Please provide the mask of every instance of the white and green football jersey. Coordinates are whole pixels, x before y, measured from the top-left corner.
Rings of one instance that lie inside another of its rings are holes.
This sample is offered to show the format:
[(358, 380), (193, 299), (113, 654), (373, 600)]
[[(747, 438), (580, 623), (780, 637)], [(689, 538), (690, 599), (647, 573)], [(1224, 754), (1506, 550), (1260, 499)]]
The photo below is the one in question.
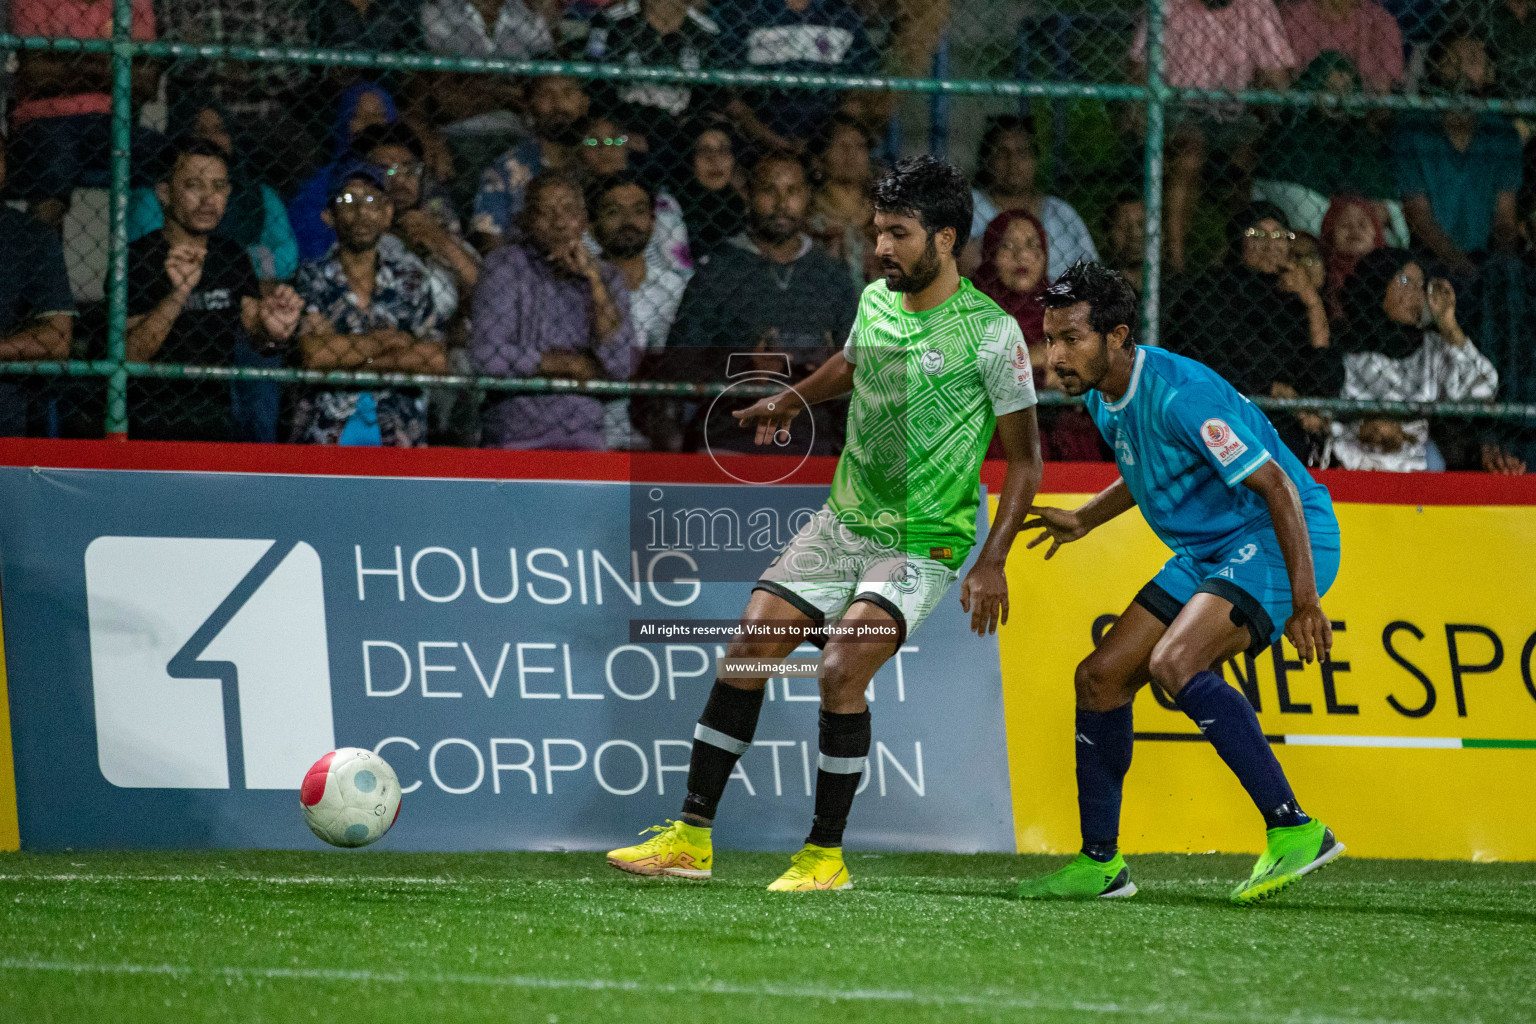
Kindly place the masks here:
[(953, 569), (961, 565), (975, 542), (980, 466), (994, 432), (996, 417), (1034, 406), (1036, 399), (1027, 347), (1017, 322), (963, 277), (958, 292), (935, 309), (913, 314), (901, 308), (901, 294), (890, 291), (882, 278), (865, 289), (843, 354), (855, 367), (845, 449), (836, 468), (828, 506), (852, 532), (880, 538), (897, 549), (931, 558)]

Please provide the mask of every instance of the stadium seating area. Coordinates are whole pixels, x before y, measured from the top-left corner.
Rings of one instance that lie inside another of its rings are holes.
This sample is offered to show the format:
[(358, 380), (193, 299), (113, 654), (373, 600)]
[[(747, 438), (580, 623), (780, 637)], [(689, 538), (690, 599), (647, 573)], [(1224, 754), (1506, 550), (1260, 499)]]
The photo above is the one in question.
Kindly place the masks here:
[[(1536, 463), (1536, 418), (1507, 406), (1536, 403), (1536, 155), (1525, 101), (1536, 65), (1536, 9), (1512, 0), (1165, 0), (1150, 52), (1146, 7), (1123, 0), (1054, 0), (1041, 6), (957, 0), (132, 0), (132, 81), (114, 83), (110, 52), (17, 39), (110, 39), (113, 0), (9, 0), (13, 72), (0, 81), (5, 111), (0, 361), (29, 364), (73, 361), (96, 369), (0, 377), (0, 434), (99, 438), (113, 423), (105, 360), (160, 367), (129, 378), (125, 421), (130, 438), (682, 452), (700, 448), (705, 403), (677, 388), (520, 393), (487, 382), (537, 378), (723, 385), (730, 353), (786, 359), (796, 377), (840, 349), (862, 288), (880, 276), (867, 188), (884, 167), (918, 151), (940, 152), (973, 175), (976, 213), (961, 267), (1021, 323), (1043, 394), (1054, 389), (1042, 346), (1039, 293), (1075, 259), (1100, 259), (1157, 294), (1154, 342), (1203, 360), (1269, 408), (1284, 441), (1312, 467), (1519, 473)], [(125, 134), (126, 299), (114, 330), (111, 300), (113, 84), (131, 94), (131, 129)], [(1078, 407), (1059, 401), (1041, 408), (1046, 458), (1097, 461), (1110, 455)], [(794, 74), (959, 80), (989, 89), (804, 88)], [(377, 54), (554, 64), (533, 75), (393, 66)], [(445, 376), (444, 382), (356, 382), (344, 372)], [(818, 423), (822, 452), (838, 450), (839, 408)], [(188, 379), (175, 365), (270, 371)], [(1162, 181), (1150, 222), (1148, 170)], [(645, 68), (701, 72), (681, 82)]]

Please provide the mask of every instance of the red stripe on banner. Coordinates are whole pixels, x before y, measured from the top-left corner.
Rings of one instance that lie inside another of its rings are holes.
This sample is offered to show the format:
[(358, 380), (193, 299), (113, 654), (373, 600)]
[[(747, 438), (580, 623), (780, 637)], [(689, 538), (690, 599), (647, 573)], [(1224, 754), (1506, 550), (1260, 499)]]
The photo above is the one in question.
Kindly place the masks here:
[(836, 458), (779, 456), (673, 454), (436, 448), (403, 449), (269, 444), (74, 440), (0, 438), (0, 465), (56, 468), (354, 476), (491, 479), (518, 479), (720, 484), (760, 481), (805, 485), (830, 484)]
[[(570, 480), (718, 484), (771, 480), (782, 484), (823, 485), (830, 484), (837, 460), (830, 457), (749, 456), (596, 452), (528, 451), (439, 448), (406, 449), (284, 445), (0, 438), (0, 465), (59, 468), (437, 478)], [(1514, 477), (1477, 473), (1393, 473), (1329, 470), (1313, 472), (1338, 502), (1422, 505), (1536, 505), (1536, 475)], [(1113, 463), (1046, 463), (1042, 493), (1093, 493), (1113, 483), (1119, 474)], [(980, 478), (994, 494), (1001, 489), (1007, 466), (998, 460), (984, 463)]]
[[(1513, 505), (1536, 505), (1536, 475), (1504, 476), (1482, 473), (1445, 472), (1435, 473), (1398, 473), (1334, 470), (1311, 470), (1313, 476), (1328, 488), (1335, 503), (1486, 506)], [(1118, 468), (1113, 463), (1046, 463), (1041, 493), (1096, 493), (1118, 479)], [(1006, 467), (1002, 462), (986, 462), (981, 475), (984, 482), (993, 494), (1001, 489)]]
[(1335, 502), (1374, 504), (1488, 506), (1511, 505), (1536, 505), (1536, 475), (1510, 476), (1471, 472), (1404, 473), (1336, 470), (1314, 471), (1314, 476), (1327, 486)]

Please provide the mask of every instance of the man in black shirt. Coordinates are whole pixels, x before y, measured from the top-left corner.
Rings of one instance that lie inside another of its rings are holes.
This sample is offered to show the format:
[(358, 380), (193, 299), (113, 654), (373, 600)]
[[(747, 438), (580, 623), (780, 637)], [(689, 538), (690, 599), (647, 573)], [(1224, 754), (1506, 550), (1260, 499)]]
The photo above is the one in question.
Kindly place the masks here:
[[(40, 222), (7, 206), (0, 205), (0, 266), (6, 269), (0, 276), (0, 361), (39, 361), (68, 359), (75, 310), (59, 235)], [(28, 387), (18, 377), (0, 381), (0, 436), (21, 436), (26, 433)], [(4, 140), (0, 137), (0, 187), (3, 187), (6, 172)]]
[[(842, 349), (853, 323), (860, 295), (843, 265), (815, 243), (805, 231), (810, 192), (803, 163), (793, 154), (777, 153), (760, 158), (749, 178), (750, 229), (721, 245), (696, 271), (686, 288), (655, 377), (722, 383), (742, 365), (769, 372), (788, 363), (796, 380)], [(707, 430), (711, 447), (733, 447), (760, 454), (751, 432), (724, 418), (729, 409), (717, 407), (708, 426), (696, 417), (686, 434), (689, 447)], [(814, 405), (815, 454), (835, 454), (841, 447), (846, 401)]]
[[(238, 243), (211, 235), (223, 216), (231, 187), (223, 152), (210, 143), (197, 139), (180, 146), (155, 190), (164, 213), (164, 228), (129, 245), (127, 356), (128, 360), (227, 366), (244, 345), (270, 356), (292, 338), (303, 304), (290, 286), (280, 284), (264, 299), (247, 252)], [(244, 424), (237, 434), (232, 421), (232, 385), (228, 383), (186, 383), (138, 378), (129, 386), (129, 434), (138, 439), (223, 441), (267, 433)]]
[[(690, 71), (722, 67), (717, 23), (684, 0), (620, 0), (597, 15), (587, 40), (586, 57), (596, 62), (634, 66), (675, 67)], [(719, 88), (679, 82), (633, 81), (601, 81), (594, 83), (594, 98), (599, 110), (610, 111), (618, 122), (645, 136), (649, 151), (669, 167), (683, 156), (685, 146), (681, 134), (687, 121), (724, 102)]]
[(793, 352), (795, 363), (817, 364), (841, 348), (853, 323), (859, 296), (844, 266), (811, 240), (805, 230), (810, 191), (803, 163), (794, 154), (774, 153), (760, 159), (750, 175), (748, 194), (750, 225), (747, 231), (727, 241), (697, 269), (686, 290), (666, 348), (727, 348)]

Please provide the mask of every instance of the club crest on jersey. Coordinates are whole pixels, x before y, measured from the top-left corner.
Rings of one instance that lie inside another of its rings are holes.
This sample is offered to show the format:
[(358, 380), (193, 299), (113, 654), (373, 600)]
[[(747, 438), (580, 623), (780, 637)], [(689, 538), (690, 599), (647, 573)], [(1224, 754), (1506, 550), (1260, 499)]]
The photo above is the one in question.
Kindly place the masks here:
[(926, 374), (933, 375), (940, 373), (943, 369), (945, 361), (943, 352), (936, 348), (930, 348), (922, 354), (920, 361), (921, 367)]
[(1202, 439), (1207, 448), (1212, 452), (1219, 463), (1224, 466), (1230, 465), (1234, 460), (1247, 451), (1246, 444), (1236, 436), (1226, 422), (1220, 419), (1214, 418), (1205, 421), (1201, 428)]

